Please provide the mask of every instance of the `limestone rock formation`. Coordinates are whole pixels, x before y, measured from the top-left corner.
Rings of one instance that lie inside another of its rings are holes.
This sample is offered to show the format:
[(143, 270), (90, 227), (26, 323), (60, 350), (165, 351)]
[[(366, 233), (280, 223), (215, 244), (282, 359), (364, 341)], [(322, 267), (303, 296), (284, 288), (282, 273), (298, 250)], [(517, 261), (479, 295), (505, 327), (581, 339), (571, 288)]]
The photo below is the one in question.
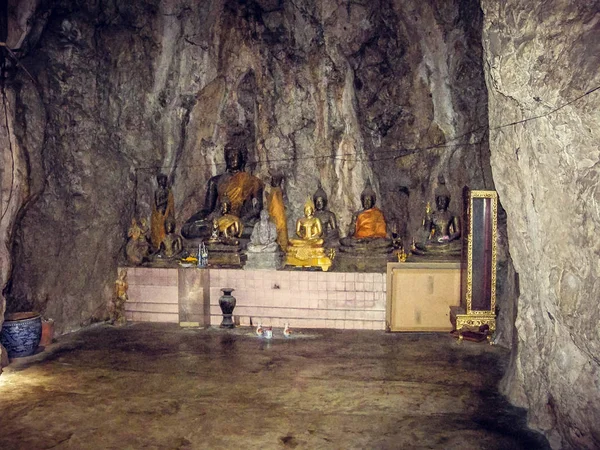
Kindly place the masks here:
[[(453, 189), (453, 210), (460, 210), (460, 191), (463, 185), (492, 188), (486, 135), (480, 130), (487, 123), (480, 37), (482, 15), (476, 0), (378, 1), (363, 4), (344, 0), (311, 2), (218, 0), (207, 1), (43, 2), (13, 2), (10, 30), (23, 23), (24, 37), (13, 44), (36, 83), (27, 83), (22, 71), (14, 75), (20, 84), (11, 88), (22, 105), (14, 111), (15, 132), (27, 140), (31, 127), (44, 129), (40, 165), (41, 182), (28, 178), (42, 191), (18, 214), (11, 255), (15, 266), (7, 291), (10, 309), (36, 308), (55, 319), (58, 333), (102, 318), (118, 262), (122, 260), (126, 229), (133, 216), (149, 216), (154, 176), (160, 171), (171, 175), (179, 224), (202, 205), (206, 179), (223, 170), (223, 144), (233, 138), (247, 144), (251, 171), (268, 182), (270, 169), (286, 172), (290, 223), (300, 215), (303, 202), (321, 179), (344, 232), (366, 180), (371, 178), (387, 216), (401, 224), (399, 231), (408, 242), (419, 225), (425, 203), (430, 199), (440, 172)], [(34, 12), (28, 22), (21, 21), (26, 8)], [(27, 152), (41, 154), (32, 146)]]
[(545, 432), (554, 448), (600, 448), (600, 294), (600, 241), (597, 236), (600, 225), (600, 89), (600, 45), (600, 5), (599, 1), (575, 2), (566, 0), (524, 1), (510, 0), (502, 2), (483, 0), (486, 76), (489, 98), (490, 142), (494, 180), (507, 213), (511, 255), (519, 277), (520, 292), (517, 322), (518, 344), (504, 385), (511, 400), (529, 409), (529, 425)]

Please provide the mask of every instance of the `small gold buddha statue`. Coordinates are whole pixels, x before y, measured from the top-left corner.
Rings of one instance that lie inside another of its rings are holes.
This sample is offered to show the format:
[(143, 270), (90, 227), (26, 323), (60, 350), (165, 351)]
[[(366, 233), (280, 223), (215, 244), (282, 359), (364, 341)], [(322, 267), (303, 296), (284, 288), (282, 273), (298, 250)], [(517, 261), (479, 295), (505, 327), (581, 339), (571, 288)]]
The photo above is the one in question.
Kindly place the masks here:
[(150, 244), (148, 240), (148, 228), (146, 220), (143, 217), (139, 222), (133, 217), (128, 233), (128, 239), (125, 250), (126, 250), (127, 261), (133, 265), (139, 265), (146, 261), (150, 254)]
[(221, 213), (221, 216), (215, 219), (217, 222), (219, 233), (223, 243), (228, 242), (235, 243), (232, 245), (236, 245), (240, 242), (235, 239), (241, 237), (243, 230), (243, 225), (239, 217), (231, 213), (231, 204), (228, 198), (226, 197), (222, 200), (220, 209)]
[(435, 197), (437, 210), (432, 213), (428, 202), (425, 217), (423, 221), (423, 232), (425, 237), (422, 241), (414, 243), (412, 253), (423, 256), (437, 256), (460, 257), (462, 248), (460, 239), (461, 235), (460, 221), (458, 217), (451, 213), (448, 209), (450, 201), (450, 194), (442, 178), (438, 187), (435, 192)]
[(287, 251), (286, 260), (286, 264), (299, 267), (321, 267), (322, 271), (327, 271), (332, 263), (331, 259), (325, 254), (322, 225), (320, 220), (314, 216), (315, 208), (312, 199), (308, 198), (304, 207), (304, 216), (298, 219), (296, 225), (296, 233), (299, 239), (290, 239)]

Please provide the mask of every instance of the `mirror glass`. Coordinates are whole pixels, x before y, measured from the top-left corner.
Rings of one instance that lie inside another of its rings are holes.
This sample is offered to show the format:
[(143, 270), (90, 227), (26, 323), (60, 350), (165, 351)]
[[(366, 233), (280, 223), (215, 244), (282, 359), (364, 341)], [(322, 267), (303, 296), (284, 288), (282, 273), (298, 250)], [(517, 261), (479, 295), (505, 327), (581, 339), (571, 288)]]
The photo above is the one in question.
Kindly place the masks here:
[(476, 197), (472, 199), (472, 270), (472, 289), (471, 310), (490, 310), (492, 306), (491, 292), (492, 272), (492, 198), (478, 198)]

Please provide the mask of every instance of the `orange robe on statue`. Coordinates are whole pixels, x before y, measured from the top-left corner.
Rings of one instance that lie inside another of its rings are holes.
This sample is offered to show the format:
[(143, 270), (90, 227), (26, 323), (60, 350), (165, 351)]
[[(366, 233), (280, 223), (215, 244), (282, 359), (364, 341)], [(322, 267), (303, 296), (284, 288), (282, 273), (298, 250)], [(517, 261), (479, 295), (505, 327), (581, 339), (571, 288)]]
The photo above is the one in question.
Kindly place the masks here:
[(272, 187), (267, 198), (267, 204), (270, 217), (273, 222), (276, 226), (277, 232), (277, 241), (282, 251), (286, 251), (288, 244), (288, 238), (287, 221), (283, 196), (283, 190), (279, 187)]
[(159, 248), (160, 244), (166, 236), (165, 225), (166, 218), (170, 216), (174, 217), (174, 199), (171, 190), (169, 189), (166, 209), (164, 215), (156, 208), (156, 202), (153, 202), (153, 209), (151, 215), (151, 243), (154, 248)]
[(386, 231), (387, 231), (385, 219), (383, 213), (380, 209), (374, 207), (364, 211), (357, 216), (355, 232), (353, 238), (386, 238), (387, 234)]
[(262, 187), (262, 182), (256, 177), (244, 171), (236, 173), (227, 180), (218, 186), (218, 197), (221, 199), (226, 196), (229, 200), (231, 204), (231, 214), (240, 217), (241, 212), (245, 201), (250, 197), (256, 197), (256, 196)]

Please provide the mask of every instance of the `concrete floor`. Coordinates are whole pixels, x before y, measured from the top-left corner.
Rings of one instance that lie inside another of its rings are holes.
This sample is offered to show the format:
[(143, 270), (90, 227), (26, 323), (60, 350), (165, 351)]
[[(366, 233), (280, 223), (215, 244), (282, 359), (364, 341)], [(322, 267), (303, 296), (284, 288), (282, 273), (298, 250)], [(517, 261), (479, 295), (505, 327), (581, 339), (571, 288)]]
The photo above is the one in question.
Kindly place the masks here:
[(467, 342), (459, 344), (447, 334), (388, 334), (372, 331), (306, 330), (291, 339), (282, 338), (280, 329), (272, 341), (260, 340), (249, 328), (194, 330), (166, 324), (135, 324), (122, 328), (100, 325), (64, 337), (37, 356), (15, 360), (0, 378), (0, 448), (4, 450), (21, 449), (292, 449), (548, 449), (544, 437), (526, 428), (524, 411), (510, 406), (496, 389), (507, 355), (506, 349)]

